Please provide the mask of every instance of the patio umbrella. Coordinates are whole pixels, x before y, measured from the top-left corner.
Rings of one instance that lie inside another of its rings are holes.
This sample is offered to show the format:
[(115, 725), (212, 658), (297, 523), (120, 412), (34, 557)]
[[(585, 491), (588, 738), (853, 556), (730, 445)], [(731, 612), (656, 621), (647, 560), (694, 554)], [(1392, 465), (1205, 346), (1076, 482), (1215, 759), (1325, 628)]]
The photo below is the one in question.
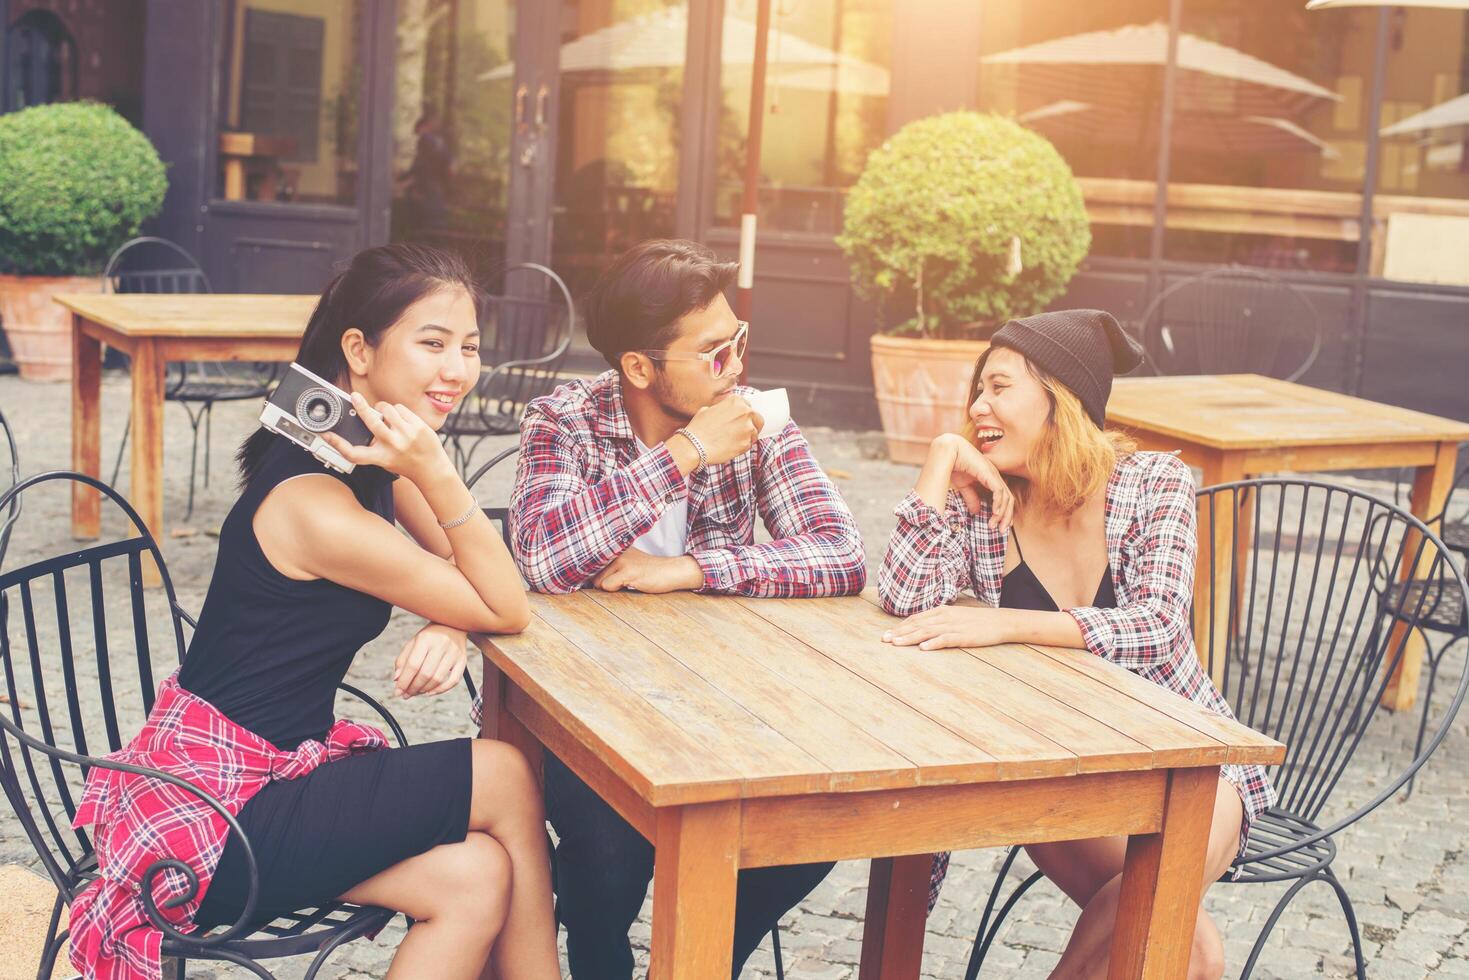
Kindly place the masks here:
[(1408, 6), (1447, 9), (1469, 9), (1469, 0), (1405, 0), (1405, 2), (1395, 2), (1385, 3), (1380, 0), (1309, 0), (1306, 6), (1308, 10), (1331, 8), (1374, 6)]
[[(1205, 149), (1226, 152), (1314, 152), (1329, 160), (1339, 159), (1340, 153), (1335, 147), (1288, 119), (1266, 116), (1231, 116), (1195, 113), (1175, 118), (1172, 133), (1173, 145), (1186, 149)], [(1138, 120), (1119, 109), (1071, 100), (1061, 100), (1017, 116), (1017, 121), (1051, 137), (1079, 136), (1091, 142), (1136, 142)]]
[[(756, 40), (763, 33), (768, 39), (766, 67), (781, 87), (871, 95), (886, 95), (889, 88), (889, 71), (884, 67), (779, 30), (760, 31), (758, 25), (738, 16), (726, 15), (722, 27), (721, 59), (723, 67), (754, 71), (756, 63)], [(605, 73), (637, 73), (644, 70), (684, 68), (688, 19), (687, 6), (682, 4), (631, 17), (561, 45), (559, 65), (562, 74)], [(486, 81), (511, 79), (515, 66), (505, 64), (480, 74), (478, 79)]]
[(1402, 136), (1469, 126), (1469, 92), (1410, 116), (1380, 130), (1382, 136)]
[[(1067, 36), (986, 56), (981, 63), (990, 66), (1012, 65), (1023, 72), (1025, 91), (1058, 100), (1085, 97), (1088, 103), (1121, 106), (1136, 105), (1141, 94), (1158, 89), (1168, 53), (1168, 24), (1158, 22)], [(1183, 32), (1178, 39), (1177, 117), (1199, 112), (1244, 117), (1287, 118), (1323, 101), (1340, 101), (1340, 95), (1305, 78), (1233, 48)]]

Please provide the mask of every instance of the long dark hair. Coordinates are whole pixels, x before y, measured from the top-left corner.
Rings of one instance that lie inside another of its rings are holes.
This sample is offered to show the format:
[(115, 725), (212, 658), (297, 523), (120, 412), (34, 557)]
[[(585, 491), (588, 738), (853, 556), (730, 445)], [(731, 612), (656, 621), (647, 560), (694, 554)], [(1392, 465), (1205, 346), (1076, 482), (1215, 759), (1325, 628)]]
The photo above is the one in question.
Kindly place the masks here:
[[(440, 289), (457, 287), (469, 291), (479, 311), (484, 295), (465, 263), (458, 255), (423, 245), (400, 243), (369, 248), (356, 254), (346, 269), (331, 280), (311, 315), (295, 360), (303, 367), (336, 384), (344, 383), (348, 369), (341, 342), (345, 331), (354, 327), (362, 331), (369, 345), (376, 345), (384, 331), (399, 319), (410, 305)], [(236, 456), (244, 486), (259, 470), (266, 452), (278, 437), (263, 426), (254, 431), (242, 444)]]

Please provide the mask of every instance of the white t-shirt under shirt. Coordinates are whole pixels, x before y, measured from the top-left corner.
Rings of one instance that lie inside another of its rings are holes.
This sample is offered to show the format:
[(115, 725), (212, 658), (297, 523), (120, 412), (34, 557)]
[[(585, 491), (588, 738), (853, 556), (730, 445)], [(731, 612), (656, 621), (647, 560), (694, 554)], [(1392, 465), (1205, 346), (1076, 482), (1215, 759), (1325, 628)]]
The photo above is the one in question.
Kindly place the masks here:
[[(685, 554), (688, 528), (688, 501), (686, 496), (669, 504), (656, 524), (634, 542), (633, 547), (652, 555), (662, 557), (678, 557)], [(648, 453), (650, 449), (635, 437), (640, 455)]]

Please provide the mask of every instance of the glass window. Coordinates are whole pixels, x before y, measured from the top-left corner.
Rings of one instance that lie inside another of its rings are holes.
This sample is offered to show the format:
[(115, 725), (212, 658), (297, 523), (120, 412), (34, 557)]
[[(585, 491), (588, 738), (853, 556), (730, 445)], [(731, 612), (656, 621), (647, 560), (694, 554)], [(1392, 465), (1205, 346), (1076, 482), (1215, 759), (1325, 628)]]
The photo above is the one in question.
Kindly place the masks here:
[(218, 194), (226, 200), (243, 200), (347, 204), (355, 202), (361, 86), (360, 60), (361, 0), (242, 0), (234, 5), (226, 28), (228, 32), (227, 93), (218, 151), (220, 166)]
[(393, 239), (426, 241), (462, 252), (485, 272), (504, 266), (514, 61), (514, 0), (398, 0), (393, 125)]
[[(840, 230), (843, 193), (858, 177), (869, 154), (886, 136), (893, 3), (889, 0), (819, 0), (801, 3), (775, 2), (768, 39), (766, 97), (758, 207), (761, 227), (831, 235)], [(722, 100), (718, 145), (715, 223), (724, 226), (737, 225), (741, 211), (757, 3), (753, 0), (728, 0), (723, 24), (721, 84)]]
[(1469, 14), (1463, 11), (1395, 8), (1390, 15), (1387, 68), (1384, 83), (1380, 153), (1370, 267), (1374, 275), (1415, 282), (1469, 285), (1469, 181)]
[(136, 126), (142, 126), (144, 34), (146, 15), (143, 0), (111, 0), (104, 4), (62, 4), (49, 0), (9, 0), (9, 22), (0, 25), (0, 113), (52, 102), (93, 99), (111, 106)]
[(1302, 5), (1282, 5), (1274, 0), (1185, 0), (1178, 58), (1178, 94), (1173, 131), (1165, 257), (1177, 260), (1349, 273), (1356, 269), (1367, 134), (1365, 130), (1377, 10), (1362, 8), (1307, 12)]
[(576, 295), (584, 291), (617, 253), (646, 238), (671, 236), (674, 230), (688, 17), (687, 4), (681, 0), (602, 0), (596, 3), (567, 3), (563, 8), (553, 214), (553, 265)]
[(1093, 226), (1093, 253), (1143, 258), (1149, 256), (1168, 31), (1167, 0), (1117, 0), (1107, 3), (1078, 4), (1070, 0), (1031, 0), (1025, 3), (985, 3), (977, 107), (1010, 116), (1052, 140), (1082, 184)]

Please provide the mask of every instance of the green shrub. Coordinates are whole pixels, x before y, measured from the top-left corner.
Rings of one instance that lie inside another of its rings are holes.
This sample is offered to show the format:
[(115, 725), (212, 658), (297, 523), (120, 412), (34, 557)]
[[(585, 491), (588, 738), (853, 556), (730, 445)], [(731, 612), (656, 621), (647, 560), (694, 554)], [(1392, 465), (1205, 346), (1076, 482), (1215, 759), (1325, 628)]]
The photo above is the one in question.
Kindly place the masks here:
[(1063, 158), (1045, 138), (1005, 117), (974, 112), (954, 112), (911, 122), (871, 154), (846, 203), (843, 232), (836, 241), (848, 256), (858, 294), (878, 302), (883, 316), (913, 314), (890, 331), (943, 337), (964, 336), (969, 325), (993, 323), (1038, 312), (1063, 290), (1090, 248), (1091, 234), (1081, 189)]
[(111, 251), (138, 233), (142, 223), (160, 211), (167, 185), (164, 164), (147, 138), (111, 108), (94, 102), (47, 104), (0, 116), (0, 272), (41, 275), (93, 274), (100, 271)]

